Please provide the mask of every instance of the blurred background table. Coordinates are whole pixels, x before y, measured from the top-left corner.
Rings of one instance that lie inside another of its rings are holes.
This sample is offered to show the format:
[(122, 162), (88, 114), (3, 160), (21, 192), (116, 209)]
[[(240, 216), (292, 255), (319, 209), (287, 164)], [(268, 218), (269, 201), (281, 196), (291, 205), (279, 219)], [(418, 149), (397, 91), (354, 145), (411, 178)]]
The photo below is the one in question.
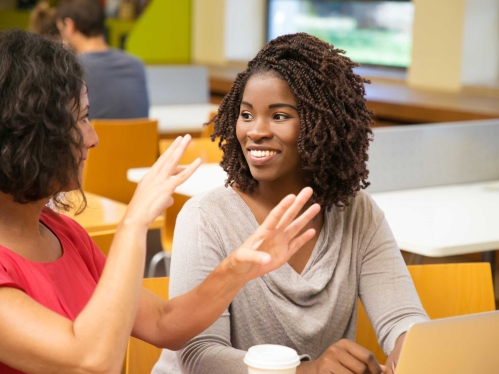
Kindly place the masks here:
[[(69, 216), (79, 223), (90, 235), (109, 230), (116, 230), (127, 209), (127, 205), (95, 194), (86, 192), (85, 195), (87, 199), (87, 207), (81, 214), (75, 215), (75, 213), (79, 206), (78, 201), (82, 201), (76, 197), (75, 204), (75, 209), (65, 214)], [(161, 227), (163, 223), (163, 217), (159, 216), (153, 223), (149, 229), (156, 229)]]
[(218, 110), (218, 105), (206, 103), (207, 104), (194, 104), (172, 105), (154, 105), (150, 107), (149, 117), (158, 120), (158, 132), (161, 138), (170, 138), (189, 133), (194, 137), (199, 137), (203, 129), (203, 124), (207, 122), (212, 115)]
[[(72, 218), (84, 228), (92, 239), (102, 251), (103, 253), (107, 255), (117, 228), (127, 209), (127, 205), (92, 193), (87, 192), (85, 195), (87, 199), (87, 208), (80, 214), (75, 214), (80, 206), (81, 198), (78, 193), (71, 193), (70, 200), (74, 202), (75, 206), (70, 212), (64, 213), (68, 216)], [(163, 216), (158, 216), (153, 222), (149, 229), (160, 229), (164, 224), (164, 220)]]
[[(224, 185), (227, 176), (224, 170), (220, 167), (218, 163), (207, 163), (199, 166), (199, 167), (193, 174), (193, 175), (182, 184), (175, 189), (175, 193), (190, 197), (200, 193), (205, 192), (217, 187)], [(127, 173), (127, 179), (131, 182), (138, 183), (150, 168), (135, 168), (133, 169), (129, 169)]]
[(396, 239), (400, 249), (422, 256), (435, 257), (453, 256), (471, 253), (492, 251), (499, 248), (499, 231), (497, 227), (496, 219), (499, 208), (499, 181), (484, 182), (384, 192), (371, 194), (373, 198), (383, 211)]

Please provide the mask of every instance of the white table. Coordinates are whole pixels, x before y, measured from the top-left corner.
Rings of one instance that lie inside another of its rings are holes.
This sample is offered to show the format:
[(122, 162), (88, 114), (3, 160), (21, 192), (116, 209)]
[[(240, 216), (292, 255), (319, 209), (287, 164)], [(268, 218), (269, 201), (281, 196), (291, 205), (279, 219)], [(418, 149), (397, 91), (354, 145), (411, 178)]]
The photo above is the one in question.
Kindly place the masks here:
[[(477, 183), (385, 192), (372, 194), (373, 198), (384, 212), (400, 249), (419, 255), (431, 257), (438, 257), (458, 255), (470, 253), (492, 251), (499, 248), (499, 181)], [(223, 185), (227, 174), (216, 164), (203, 164), (185, 183), (177, 188), (176, 193), (192, 196)], [(148, 169), (130, 169), (127, 176), (130, 181), (138, 182)]]
[(430, 257), (440, 257), (495, 250), (499, 248), (499, 226), (497, 216), (499, 212), (499, 181), (486, 182), (426, 188), (378, 193), (371, 195), (383, 211), (400, 248), (409, 252)]
[[(223, 186), (227, 177), (225, 171), (216, 163), (201, 164), (190, 178), (181, 185), (176, 188), (175, 193), (191, 197), (197, 194), (208, 191), (219, 186)], [(132, 182), (138, 183), (150, 168), (135, 168), (133, 169), (129, 169), (127, 173), (127, 179)]]
[(149, 110), (149, 118), (158, 120), (158, 131), (160, 135), (196, 133), (200, 133), (203, 127), (203, 123), (207, 122), (211, 113), (218, 110), (218, 105), (206, 103), (208, 104), (165, 105), (155, 106), (151, 106)]

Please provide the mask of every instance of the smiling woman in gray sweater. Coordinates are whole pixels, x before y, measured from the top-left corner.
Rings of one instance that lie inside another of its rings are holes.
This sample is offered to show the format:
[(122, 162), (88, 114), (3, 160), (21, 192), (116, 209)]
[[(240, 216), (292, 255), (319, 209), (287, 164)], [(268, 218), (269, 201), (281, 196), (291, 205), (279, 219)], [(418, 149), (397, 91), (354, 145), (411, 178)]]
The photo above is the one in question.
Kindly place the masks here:
[[(228, 185), (191, 199), (179, 213), (175, 233), (171, 274), (171, 296), (183, 294), (196, 286), (258, 227), (274, 205), (288, 193), (295, 193), (308, 184), (315, 191), (312, 200), (323, 207), (322, 213), (306, 227), (316, 229), (316, 234), (282, 268), (246, 284), (225, 312), (215, 324), (193, 339), (179, 353), (165, 351), (152, 373), (236, 374), (248, 372), (243, 360), (246, 350), (253, 345), (268, 343), (285, 345), (295, 349), (304, 358), (296, 373), (390, 373), (397, 362), (404, 334), (411, 325), (427, 319), (399, 250), (382, 212), (362, 189), (368, 186), (366, 162), (370, 136), (370, 114), (365, 105), (363, 79), (352, 72), (353, 63), (332, 46), (306, 34), (301, 33), (278, 38), (270, 42), (237, 78), (230, 92), (225, 98), (214, 121), (215, 136), (223, 142), (224, 157), (221, 165), (228, 172)], [(354, 343), (358, 296), (362, 300), (383, 349), (389, 355), (386, 368), (379, 364), (367, 350)]]

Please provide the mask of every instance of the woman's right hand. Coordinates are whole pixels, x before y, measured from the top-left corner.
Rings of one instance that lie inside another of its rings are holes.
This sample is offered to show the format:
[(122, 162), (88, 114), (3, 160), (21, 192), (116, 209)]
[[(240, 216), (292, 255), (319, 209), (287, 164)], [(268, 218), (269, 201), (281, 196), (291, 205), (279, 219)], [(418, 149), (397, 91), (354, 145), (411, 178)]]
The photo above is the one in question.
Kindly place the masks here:
[(197, 159), (185, 168), (179, 168), (178, 164), (184, 152), (191, 140), (190, 134), (183, 137), (178, 137), (167, 150), (159, 158), (139, 183), (131, 201), (125, 214), (124, 221), (131, 220), (135, 223), (149, 227), (156, 218), (167, 208), (173, 204), (173, 199), (171, 196), (176, 188), (191, 176), (201, 163), (201, 159)]
[(304, 228), (319, 212), (321, 207), (317, 204), (313, 204), (297, 218), (295, 218), (309, 201), (313, 193), (311, 187), (305, 187), (297, 196), (291, 195), (285, 197), (271, 212), (259, 228), (235, 251), (226, 259), (229, 267), (234, 273), (243, 277), (243, 283), (252, 280), (279, 268), (310, 239), (315, 235), (315, 229), (309, 229), (302, 232)]
[(368, 350), (352, 341), (346, 339), (342, 339), (328, 348), (316, 361), (303, 361), (297, 369), (297, 374), (358, 374), (383, 374), (387, 373), (386, 367), (379, 364), (373, 354)]

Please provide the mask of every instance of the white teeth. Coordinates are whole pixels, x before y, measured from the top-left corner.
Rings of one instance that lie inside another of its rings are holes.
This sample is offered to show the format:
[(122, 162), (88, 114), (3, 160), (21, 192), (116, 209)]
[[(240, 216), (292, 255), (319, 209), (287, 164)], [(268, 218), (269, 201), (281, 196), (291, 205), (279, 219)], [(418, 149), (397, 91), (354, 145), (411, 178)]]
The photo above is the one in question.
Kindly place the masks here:
[(277, 154), (277, 151), (261, 150), (250, 150), (251, 157), (252, 156), (258, 158), (268, 157), (273, 156)]

